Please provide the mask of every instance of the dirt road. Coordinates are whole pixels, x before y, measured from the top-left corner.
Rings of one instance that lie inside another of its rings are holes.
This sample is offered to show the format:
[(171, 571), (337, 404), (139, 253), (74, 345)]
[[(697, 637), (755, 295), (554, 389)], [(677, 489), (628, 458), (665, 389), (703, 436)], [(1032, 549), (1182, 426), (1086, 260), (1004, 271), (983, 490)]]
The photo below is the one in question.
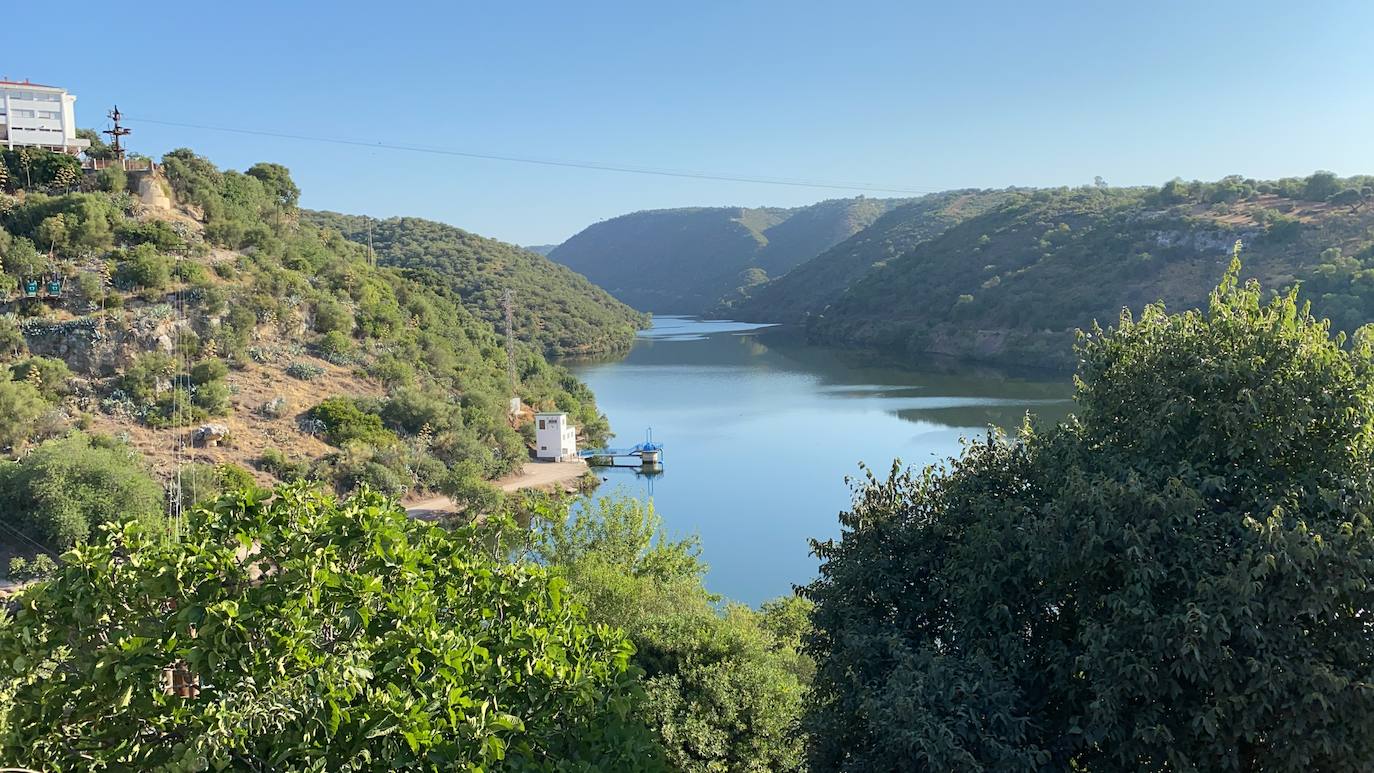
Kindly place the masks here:
[[(502, 478), (494, 482), (504, 493), (525, 489), (547, 489), (574, 482), (588, 471), (588, 465), (581, 460), (566, 462), (527, 462), (520, 473)], [(456, 507), (450, 499), (440, 496), (425, 499), (406, 504), (407, 513), (415, 518), (430, 519), (456, 512)]]

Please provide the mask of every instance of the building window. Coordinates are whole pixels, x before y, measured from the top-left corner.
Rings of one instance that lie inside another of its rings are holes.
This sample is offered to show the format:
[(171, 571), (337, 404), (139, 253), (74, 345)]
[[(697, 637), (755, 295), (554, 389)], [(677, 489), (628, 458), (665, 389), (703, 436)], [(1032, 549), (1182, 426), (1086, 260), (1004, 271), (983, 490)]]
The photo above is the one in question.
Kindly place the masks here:
[(546, 427), (546, 425), (545, 420), (541, 419), (540, 421), (539, 419), (539, 429), (543, 431)]
[(39, 118), (55, 120), (59, 119), (59, 113), (55, 111), (38, 111), (38, 116)]

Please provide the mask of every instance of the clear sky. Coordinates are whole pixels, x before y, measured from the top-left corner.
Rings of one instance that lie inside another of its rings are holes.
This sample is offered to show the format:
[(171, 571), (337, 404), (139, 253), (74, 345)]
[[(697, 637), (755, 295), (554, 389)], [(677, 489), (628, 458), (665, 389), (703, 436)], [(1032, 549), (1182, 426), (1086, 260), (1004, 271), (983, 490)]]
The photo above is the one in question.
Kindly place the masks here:
[(1086, 184), (1099, 174), (1113, 184), (1157, 184), (1173, 177), (1212, 179), (1234, 173), (1266, 178), (1330, 169), (1343, 175), (1374, 172), (1374, 3), (1241, 1), (1095, 2), (643, 2), (258, 2), (195, 3), (143, 0), (131, 3), (14, 3), (3, 12), (0, 76), (64, 86), (76, 94), (79, 124), (105, 129), (104, 111), (116, 101), (129, 117), (131, 149), (153, 155), (188, 145), (222, 166), (244, 168), (261, 159), (289, 165), (304, 192), (302, 205), (355, 213), (423, 216), (524, 245), (561, 241), (592, 222), (639, 209), (695, 205), (798, 205), (850, 192), (549, 167), (171, 127), (141, 119), (540, 158), (582, 160), (743, 176), (855, 181), (916, 189)]

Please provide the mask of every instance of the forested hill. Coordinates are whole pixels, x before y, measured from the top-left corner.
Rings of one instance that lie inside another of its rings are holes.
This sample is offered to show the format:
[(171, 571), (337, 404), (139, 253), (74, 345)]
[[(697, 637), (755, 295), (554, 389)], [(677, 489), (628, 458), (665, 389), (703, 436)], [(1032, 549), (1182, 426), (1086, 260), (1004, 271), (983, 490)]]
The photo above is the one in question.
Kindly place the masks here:
[(1008, 193), (1001, 191), (961, 190), (928, 195), (901, 205), (884, 214), (866, 228), (779, 277), (723, 299), (712, 314), (740, 319), (773, 322), (795, 322), (807, 314), (820, 311), (877, 264), (900, 255), (957, 223), (980, 214), (1006, 200)]
[[(581, 354), (625, 350), (632, 343), (636, 330), (649, 324), (647, 317), (623, 304), (575, 272), (530, 250), (473, 234), (451, 225), (417, 218), (405, 217), (371, 221), (371, 240), (380, 264), (409, 270), (417, 280), (443, 284), (443, 288), (457, 293), (463, 304), (499, 329), (504, 325), (503, 294), (508, 289), (514, 291), (516, 336), (535, 344), (551, 355)], [(340, 231), (347, 239), (364, 245), (370, 240), (368, 217), (310, 210), (303, 215), (313, 223)]]
[[(184, 505), (244, 482), (314, 480), (343, 492), (365, 485), (395, 496), (441, 492), (464, 502), (494, 495), (484, 481), (522, 469), (534, 431), (532, 414), (508, 412), (513, 389), (528, 409), (568, 411), (586, 444), (604, 440), (608, 427), (586, 387), (527, 343), (516, 344), (516, 384), (510, 384), (504, 338), (438, 279), (371, 263), (367, 249), (299, 216), (299, 190), (283, 165), (262, 162), (243, 172), (223, 169), (185, 149), (166, 154), (157, 173), (126, 174), (118, 167), (83, 176), (74, 157), (31, 151), (0, 151), (0, 506), (8, 522), (56, 553), (88, 539), (105, 520), (141, 517), (160, 524), (175, 471)], [(12, 550), (32, 551), (34, 544), (0, 537), (0, 575)], [(483, 260), (522, 260), (530, 254), (511, 248)], [(584, 297), (601, 299), (599, 311), (618, 307), (605, 295), (587, 291)], [(550, 264), (548, 276), (574, 275)], [(516, 277), (532, 275), (522, 262)]]
[[(1026, 365), (1071, 368), (1073, 331), (1096, 322), (1113, 325), (1124, 306), (1138, 312), (1145, 304), (1161, 299), (1174, 310), (1200, 307), (1222, 272), (1237, 240), (1243, 243), (1244, 272), (1272, 288), (1300, 285), (1318, 315), (1329, 316), (1337, 328), (1351, 330), (1374, 319), (1374, 177), (1339, 178), (1327, 172), (1308, 177), (1265, 182), (1232, 177), (1213, 183), (1172, 181), (1161, 188), (1080, 188), (1006, 192), (996, 206), (874, 264), (846, 289), (832, 285), (833, 300), (807, 318), (808, 333), (816, 341), (873, 348), (913, 357), (933, 353)], [(782, 292), (758, 295), (747, 309), (751, 317), (772, 318), (772, 311), (763, 301), (773, 299), (780, 318), (798, 310)], [(826, 259), (852, 259), (856, 249), (827, 252)], [(826, 261), (817, 259), (804, 270), (819, 276)], [(911, 212), (919, 224), (929, 216), (909, 207), (892, 218)], [(889, 233), (896, 224), (890, 218), (874, 225)], [(850, 241), (855, 248), (866, 243), (867, 232)], [(822, 288), (813, 287), (811, 297), (822, 297)]]
[(827, 201), (796, 209), (723, 207), (677, 209), (636, 212), (591, 225), (553, 250), (549, 257), (574, 269), (637, 309), (667, 313), (700, 313), (710, 310), (720, 301), (782, 274), (859, 231), (903, 200), (854, 198)]

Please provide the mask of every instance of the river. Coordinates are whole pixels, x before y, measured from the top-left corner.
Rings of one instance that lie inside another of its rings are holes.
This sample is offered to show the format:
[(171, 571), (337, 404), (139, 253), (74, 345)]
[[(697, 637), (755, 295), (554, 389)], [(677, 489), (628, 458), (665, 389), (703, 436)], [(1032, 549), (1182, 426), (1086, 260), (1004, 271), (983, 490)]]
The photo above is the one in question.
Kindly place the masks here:
[(709, 590), (753, 606), (814, 578), (818, 567), (807, 542), (839, 535), (838, 514), (853, 498), (845, 476), (860, 476), (860, 461), (884, 475), (895, 458), (918, 467), (958, 453), (962, 437), (982, 437), (990, 424), (1014, 431), (1028, 410), (1044, 421), (1059, 421), (1071, 410), (1069, 379), (1043, 380), (1010, 377), (989, 369), (965, 365), (905, 369), (798, 342), (784, 328), (661, 315), (622, 359), (566, 363), (591, 387), (617, 434), (611, 446), (630, 446), (643, 440), (648, 430), (664, 445), (663, 474), (649, 478), (629, 469), (604, 469), (601, 494), (619, 492), (652, 500), (671, 537), (697, 533), (703, 542)]

